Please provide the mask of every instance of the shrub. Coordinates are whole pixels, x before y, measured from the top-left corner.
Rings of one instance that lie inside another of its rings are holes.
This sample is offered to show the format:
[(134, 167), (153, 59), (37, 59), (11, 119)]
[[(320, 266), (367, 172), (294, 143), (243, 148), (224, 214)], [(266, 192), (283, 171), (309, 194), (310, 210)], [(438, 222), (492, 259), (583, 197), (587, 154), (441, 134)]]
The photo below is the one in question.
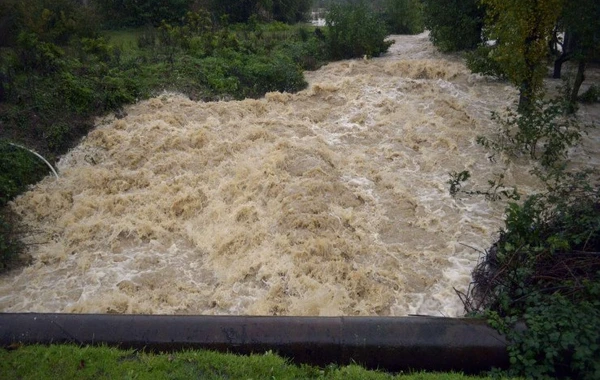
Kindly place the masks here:
[(492, 118), (500, 122), (501, 130), (496, 141), (481, 137), (477, 137), (479, 143), (498, 152), (502, 151), (514, 154), (529, 154), (532, 159), (540, 159), (542, 165), (547, 167), (555, 164), (567, 156), (568, 148), (572, 147), (580, 140), (582, 131), (574, 117), (565, 116), (565, 103), (559, 100), (541, 101), (535, 102), (528, 108), (518, 113), (508, 110), (505, 118), (494, 112)]
[(466, 57), (466, 62), (467, 66), (473, 73), (477, 73), (499, 79), (506, 79), (507, 77), (499, 63), (491, 57), (494, 47), (489, 45), (481, 44), (474, 50), (467, 52)]
[(332, 59), (343, 59), (367, 56), (368, 57), (375, 57), (387, 51), (392, 42), (385, 40), (388, 34), (385, 24), (379, 16), (363, 1), (358, 1), (345, 4), (333, 4), (330, 10), (326, 17), (326, 23), (328, 31), (327, 38), (328, 50)]
[(240, 75), (240, 81), (245, 87), (244, 91), (246, 96), (253, 97), (261, 96), (268, 92), (274, 91), (287, 92), (296, 92), (306, 87), (307, 83), (304, 79), (303, 74), (301, 70), (290, 57), (280, 55), (276, 57), (255, 56), (250, 55), (242, 66), (236, 68)]
[(8, 141), (0, 139), (0, 208), (4, 207), (7, 203), (17, 195), (24, 191), (28, 185), (38, 181), (45, 176), (48, 170), (44, 163), (39, 161), (35, 156), (23, 149), (10, 144)]
[(579, 100), (584, 103), (595, 103), (600, 102), (600, 86), (599, 86), (592, 84), (583, 94), (579, 96)]
[(163, 21), (170, 23), (178, 22), (186, 13), (194, 0), (95, 0), (106, 26), (115, 27), (131, 27), (142, 26), (147, 24), (158, 25)]
[(29, 184), (39, 181), (48, 171), (47, 167), (28, 151), (10, 144), (8, 141), (0, 139), (0, 270), (6, 269), (19, 255), (23, 250), (23, 245), (19, 240), (17, 231), (15, 229), (14, 216), (5, 208), (6, 204), (16, 196), (25, 190)]
[[(510, 369), (508, 375), (530, 378), (565, 377), (595, 379), (600, 375), (600, 329), (600, 246), (600, 191), (595, 182), (598, 173), (584, 172), (567, 173), (557, 169), (544, 177), (548, 189), (546, 193), (529, 197), (521, 206), (515, 203), (509, 205), (504, 229), (500, 232), (500, 237), (473, 272), (474, 285), (470, 292), (467, 304), (471, 311), (483, 310), (491, 324), (505, 334), (509, 342)], [(518, 328), (519, 321), (525, 323), (526, 329)]]
[[(312, 34), (309, 33), (299, 41), (293, 40), (283, 42), (277, 49), (279, 56), (289, 57), (292, 61), (297, 63), (303, 70), (315, 70), (325, 61), (327, 56), (325, 42), (317, 37), (314, 33)], [(298, 33), (303, 33), (304, 29), (300, 29)]]
[(21, 243), (14, 228), (14, 222), (8, 212), (0, 209), (0, 271), (6, 270), (20, 255), (24, 248), (23, 243)]

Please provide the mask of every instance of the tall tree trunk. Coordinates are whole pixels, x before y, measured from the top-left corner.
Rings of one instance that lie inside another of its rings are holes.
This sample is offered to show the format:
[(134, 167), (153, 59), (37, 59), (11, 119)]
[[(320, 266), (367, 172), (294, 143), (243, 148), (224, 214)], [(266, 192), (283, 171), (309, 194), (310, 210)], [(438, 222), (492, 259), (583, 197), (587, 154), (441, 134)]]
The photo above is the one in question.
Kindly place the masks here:
[(523, 82), (519, 89), (519, 94), (518, 113), (524, 113), (530, 108), (532, 101), (531, 85), (530, 82)]
[(554, 65), (553, 78), (555, 79), (559, 79), (561, 78), (562, 68), (563, 63), (564, 63), (570, 60), (571, 56), (569, 53), (564, 53), (564, 52), (554, 61)]
[(562, 64), (570, 60), (573, 47), (572, 44), (571, 32), (567, 31), (564, 36), (563, 44), (561, 46), (562, 50), (561, 54), (554, 62), (554, 67), (553, 78), (557, 79), (561, 79)]
[(575, 113), (576, 109), (578, 94), (582, 84), (585, 79), (585, 74), (586, 63), (584, 59), (580, 59), (578, 63), (578, 68), (571, 94), (570, 95), (568, 111), (570, 113)]

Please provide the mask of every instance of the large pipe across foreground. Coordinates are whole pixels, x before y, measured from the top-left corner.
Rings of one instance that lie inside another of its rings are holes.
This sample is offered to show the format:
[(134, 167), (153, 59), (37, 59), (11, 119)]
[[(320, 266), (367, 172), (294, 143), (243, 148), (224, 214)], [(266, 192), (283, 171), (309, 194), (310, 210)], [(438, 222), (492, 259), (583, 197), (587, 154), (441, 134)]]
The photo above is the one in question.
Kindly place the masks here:
[(156, 351), (167, 351), (188, 348), (200, 348), (246, 354), (272, 350), (297, 362), (317, 365), (358, 363), (365, 366), (394, 372), (404, 370), (461, 371), (467, 373), (474, 373), (508, 365), (505, 339), (481, 320), (426, 317), (265, 317), (245, 316), (181, 316), (147, 315), (51, 314), (24, 313), (20, 314), (0, 314), (0, 346), (5, 347), (17, 342), (28, 344), (70, 343), (83, 344), (103, 344), (128, 348), (143, 348)]

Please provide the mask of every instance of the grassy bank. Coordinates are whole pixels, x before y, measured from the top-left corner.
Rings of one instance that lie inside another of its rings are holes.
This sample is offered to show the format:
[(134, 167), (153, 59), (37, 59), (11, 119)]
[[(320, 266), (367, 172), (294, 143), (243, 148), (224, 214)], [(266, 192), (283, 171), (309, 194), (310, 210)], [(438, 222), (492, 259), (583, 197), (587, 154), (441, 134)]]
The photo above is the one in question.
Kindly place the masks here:
[(103, 347), (80, 347), (69, 345), (54, 345), (50, 346), (30, 346), (20, 347), (10, 350), (0, 349), (0, 377), (7, 379), (75, 379), (102, 379), (109, 378), (138, 379), (329, 379), (349, 380), (353, 379), (460, 380), (481, 378), (452, 373), (434, 373), (390, 374), (379, 371), (369, 371), (357, 365), (343, 366), (331, 366), (322, 368), (306, 365), (295, 365), (271, 352), (260, 355), (242, 356), (205, 351), (191, 351), (157, 354)]

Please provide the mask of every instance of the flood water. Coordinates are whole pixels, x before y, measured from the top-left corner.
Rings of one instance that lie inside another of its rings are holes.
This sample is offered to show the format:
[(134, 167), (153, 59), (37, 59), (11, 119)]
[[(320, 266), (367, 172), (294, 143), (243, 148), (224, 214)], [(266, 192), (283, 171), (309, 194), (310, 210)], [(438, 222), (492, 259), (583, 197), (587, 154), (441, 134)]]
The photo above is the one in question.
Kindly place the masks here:
[(424, 34), (416, 36), (396, 36), (389, 53), (378, 59), (335, 62), (306, 75), (310, 88), (296, 94), (268, 93), (264, 99), (205, 103), (168, 93), (126, 108), (127, 117), (99, 119), (97, 128), (59, 163), (60, 180), (49, 176), (10, 206), (23, 217), (32, 264), (0, 276), (0, 312), (30, 312), (293, 315), (462, 315), (462, 306), (453, 289), (466, 290), (479, 255), (495, 240), (503, 219), (504, 201), (491, 202), (481, 197), (450, 197), (448, 190), (448, 172), (470, 170), (473, 187), (483, 189), (494, 174), (504, 173), (507, 186), (517, 184), (521, 194), (537, 191), (540, 185), (529, 172), (532, 166), (526, 159), (489, 161), (489, 152), (476, 143), (477, 135), (490, 136), (497, 127), (490, 119), (490, 112), (511, 105), (518, 97), (511, 85), (472, 75), (459, 58), (437, 53)]

